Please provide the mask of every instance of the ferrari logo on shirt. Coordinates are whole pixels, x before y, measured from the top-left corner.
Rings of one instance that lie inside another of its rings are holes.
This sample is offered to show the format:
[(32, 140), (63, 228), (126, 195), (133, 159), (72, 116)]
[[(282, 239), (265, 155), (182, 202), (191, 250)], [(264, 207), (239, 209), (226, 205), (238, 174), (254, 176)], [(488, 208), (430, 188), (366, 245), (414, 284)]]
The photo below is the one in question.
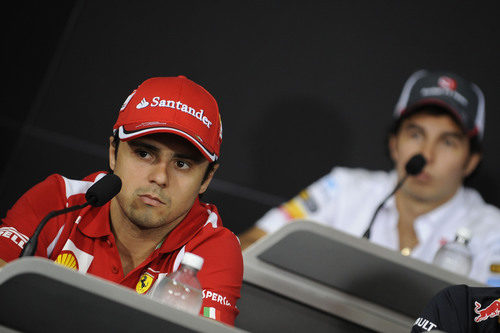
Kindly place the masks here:
[(153, 277), (148, 273), (144, 273), (140, 278), (136, 286), (136, 289), (137, 293), (142, 294), (148, 291), (151, 286), (153, 281)]
[(78, 261), (72, 251), (62, 251), (58, 256), (54, 263), (56, 263), (69, 268), (76, 270), (79, 268)]

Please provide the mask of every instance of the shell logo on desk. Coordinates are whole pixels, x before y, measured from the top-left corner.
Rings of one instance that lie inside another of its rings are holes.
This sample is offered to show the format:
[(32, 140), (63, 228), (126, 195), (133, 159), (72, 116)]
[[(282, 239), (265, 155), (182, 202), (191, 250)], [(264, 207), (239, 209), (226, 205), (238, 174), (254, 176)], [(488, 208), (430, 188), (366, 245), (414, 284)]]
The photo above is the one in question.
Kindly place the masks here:
[(73, 269), (78, 270), (78, 262), (74, 254), (70, 251), (62, 251), (58, 256), (56, 260), (55, 261), (56, 263), (69, 268)]
[(153, 280), (153, 276), (152, 276), (148, 273), (144, 273), (140, 278), (136, 286), (136, 289), (137, 293), (142, 294), (149, 290), (150, 286), (151, 287)]

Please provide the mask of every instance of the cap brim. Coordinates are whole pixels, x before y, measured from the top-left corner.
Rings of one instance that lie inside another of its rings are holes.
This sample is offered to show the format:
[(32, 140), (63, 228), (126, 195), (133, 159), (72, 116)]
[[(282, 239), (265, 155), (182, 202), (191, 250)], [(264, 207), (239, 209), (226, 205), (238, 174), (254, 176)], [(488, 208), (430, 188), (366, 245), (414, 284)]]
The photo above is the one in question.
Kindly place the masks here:
[(218, 156), (214, 153), (212, 153), (205, 148), (198, 140), (189, 134), (183, 131), (176, 128), (168, 127), (152, 127), (134, 131), (126, 131), (123, 125), (118, 128), (118, 136), (121, 140), (126, 141), (130, 140), (146, 135), (157, 133), (170, 133), (178, 135), (186, 139), (194, 145), (209, 161), (213, 162), (217, 160)]
[(424, 98), (414, 103), (406, 108), (401, 112), (401, 116), (405, 115), (406, 116), (410, 114), (416, 110), (425, 106), (437, 106), (442, 108), (446, 110), (453, 116), (454, 116), (461, 125), (462, 129), (467, 135), (471, 137), (477, 134), (477, 129), (467, 129), (462, 117), (459, 111), (452, 105), (441, 99), (435, 98)]

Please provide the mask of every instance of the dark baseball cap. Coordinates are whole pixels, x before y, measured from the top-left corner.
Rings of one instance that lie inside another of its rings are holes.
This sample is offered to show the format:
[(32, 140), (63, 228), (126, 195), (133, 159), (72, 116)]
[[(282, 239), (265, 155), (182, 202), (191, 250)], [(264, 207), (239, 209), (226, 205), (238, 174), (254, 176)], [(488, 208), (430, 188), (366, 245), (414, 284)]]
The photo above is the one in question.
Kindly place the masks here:
[(482, 139), (484, 132), (485, 108), (484, 95), (478, 86), (453, 73), (444, 71), (437, 71), (419, 70), (411, 75), (406, 82), (394, 112), (394, 118), (398, 119), (409, 112), (426, 105), (433, 105), (441, 107), (449, 111), (457, 118), (462, 125), (465, 132), (469, 137), (477, 136)]

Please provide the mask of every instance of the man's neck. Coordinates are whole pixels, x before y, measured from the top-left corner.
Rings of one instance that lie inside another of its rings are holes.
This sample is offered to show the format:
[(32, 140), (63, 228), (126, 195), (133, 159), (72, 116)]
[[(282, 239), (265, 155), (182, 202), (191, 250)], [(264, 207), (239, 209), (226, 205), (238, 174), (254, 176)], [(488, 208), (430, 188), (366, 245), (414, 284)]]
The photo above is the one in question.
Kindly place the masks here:
[[(110, 218), (111, 230), (115, 238), (117, 249), (120, 255), (124, 275), (126, 275), (148, 258), (155, 249), (165, 238), (177, 224), (173, 223), (162, 227), (145, 229), (138, 227), (121, 214), (119, 214), (119, 210), (110, 208)], [(117, 203), (112, 201), (110, 205), (117, 205)]]
[(415, 231), (414, 224), (415, 220), (420, 216), (430, 212), (451, 199), (451, 198), (441, 201), (430, 201), (420, 200), (410, 196), (402, 191), (400, 191), (395, 194), (395, 201), (399, 216), (398, 221), (399, 246), (401, 250), (406, 249), (413, 249), (418, 243), (418, 239)]
[(149, 257), (154, 250), (166, 235), (161, 234), (161, 238), (155, 235), (151, 235), (140, 232), (132, 232), (126, 229), (132, 229), (123, 224), (117, 223), (113, 223), (112, 219), (111, 226), (111, 230), (115, 237), (116, 246), (120, 256), (124, 275), (126, 275)]
[(402, 189), (395, 194), (396, 205), (398, 212), (399, 216), (404, 218), (405, 220), (409, 220), (413, 221), (420, 216), (426, 214), (435, 209), (439, 207), (449, 201), (454, 196), (440, 200), (423, 200), (412, 196), (406, 193)]

